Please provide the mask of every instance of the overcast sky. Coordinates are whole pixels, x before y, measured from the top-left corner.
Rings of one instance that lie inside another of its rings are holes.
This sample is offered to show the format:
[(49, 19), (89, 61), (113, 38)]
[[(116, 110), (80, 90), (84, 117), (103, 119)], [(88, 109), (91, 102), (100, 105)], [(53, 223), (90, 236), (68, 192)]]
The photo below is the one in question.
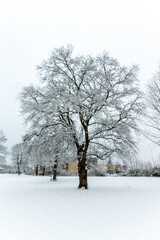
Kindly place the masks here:
[[(139, 77), (142, 88), (145, 89), (146, 82), (150, 79), (157, 68), (160, 61), (160, 16), (159, 12), (160, 6), (160, 2), (155, 0), (148, 1), (138, 0), (77, 0), (0, 0), (0, 103), (0, 129), (2, 129), (8, 139), (8, 143), (9, 149), (12, 145), (21, 141), (24, 130), (23, 122), (19, 112), (19, 101), (17, 100), (18, 94), (22, 89), (22, 87), (38, 81), (36, 74), (36, 65), (40, 64), (42, 59), (46, 59), (53, 48), (61, 46), (70, 43), (74, 45), (75, 53), (80, 54), (96, 54), (104, 50), (108, 51), (110, 55), (118, 59), (122, 64), (129, 65), (136, 62), (140, 67)], [(159, 149), (153, 146), (148, 142), (143, 140), (140, 152), (140, 158), (151, 158), (160, 153)]]

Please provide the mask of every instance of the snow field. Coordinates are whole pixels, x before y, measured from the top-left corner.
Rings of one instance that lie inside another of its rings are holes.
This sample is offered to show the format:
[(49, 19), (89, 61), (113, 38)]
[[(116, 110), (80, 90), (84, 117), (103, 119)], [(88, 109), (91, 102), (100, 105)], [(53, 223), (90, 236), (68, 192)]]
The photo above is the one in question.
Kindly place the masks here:
[(57, 182), (52, 182), (49, 177), (24, 176), (6, 175), (0, 175), (0, 240), (45, 240), (49, 239), (56, 240), (119, 240), (147, 240), (151, 239), (160, 240), (160, 178), (139, 178), (117, 177), (91, 177), (88, 179), (89, 185), (89, 190), (78, 190), (78, 177), (59, 177)]

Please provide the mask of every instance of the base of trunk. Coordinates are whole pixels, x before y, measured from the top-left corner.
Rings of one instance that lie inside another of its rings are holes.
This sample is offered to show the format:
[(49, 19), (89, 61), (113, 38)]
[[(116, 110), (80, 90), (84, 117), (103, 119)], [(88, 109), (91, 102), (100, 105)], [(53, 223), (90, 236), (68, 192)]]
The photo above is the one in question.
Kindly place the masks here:
[(18, 166), (18, 175), (20, 175), (20, 166)]
[(83, 168), (80, 168), (79, 171), (79, 184), (78, 189), (79, 189), (83, 188), (88, 189), (87, 178), (87, 170)]
[(53, 170), (53, 181), (56, 181), (57, 179), (57, 171), (55, 170)]
[(43, 167), (43, 173), (42, 173), (44, 177), (45, 175), (45, 167)]
[(35, 173), (37, 177), (38, 176), (38, 172), (39, 174), (38, 170), (39, 172), (38, 165), (35, 169)]

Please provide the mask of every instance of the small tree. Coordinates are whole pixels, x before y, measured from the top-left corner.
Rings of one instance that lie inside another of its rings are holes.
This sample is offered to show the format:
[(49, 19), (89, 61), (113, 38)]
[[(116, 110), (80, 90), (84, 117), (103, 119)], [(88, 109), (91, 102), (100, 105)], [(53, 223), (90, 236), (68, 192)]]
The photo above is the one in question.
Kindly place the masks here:
[(4, 164), (5, 163), (6, 157), (8, 153), (7, 150), (7, 146), (6, 148), (5, 144), (7, 140), (5, 136), (4, 135), (3, 131), (1, 129), (0, 132), (0, 164)]
[(66, 163), (67, 159), (67, 153), (69, 150), (69, 146), (66, 141), (62, 138), (59, 129), (54, 129), (54, 131), (52, 126), (52, 132), (50, 132), (50, 128), (45, 127), (44, 129), (39, 131), (37, 130), (32, 132), (27, 135), (27, 139), (25, 140), (24, 145), (25, 153), (27, 154), (30, 164), (36, 167), (36, 175), (38, 175), (38, 168), (41, 167), (43, 168), (43, 176), (46, 168), (48, 168), (52, 169), (53, 176), (53, 180), (57, 180), (57, 171), (61, 169)]
[(133, 138), (133, 131), (138, 130), (137, 123), (137, 115), (142, 112), (141, 93), (139, 90), (137, 75), (138, 69), (136, 65), (129, 68), (120, 65), (117, 60), (112, 58), (105, 52), (96, 57), (86, 56), (73, 57), (73, 47), (69, 45), (67, 48), (62, 47), (54, 50), (51, 54), (50, 58), (42, 63), (38, 68), (40, 74), (41, 84), (37, 87), (31, 86), (24, 88), (20, 96), (22, 112), (25, 116), (25, 120), (31, 124), (31, 128), (43, 132), (44, 128), (49, 128), (50, 132), (54, 131), (55, 127), (59, 127), (59, 133), (60, 139), (65, 139), (69, 144), (74, 146), (75, 151), (77, 152), (79, 180), (79, 188), (87, 188), (87, 158), (93, 156), (103, 160), (110, 156), (117, 156), (122, 157), (126, 156), (131, 149), (135, 149), (135, 141)]
[(17, 172), (19, 176), (21, 172), (21, 167), (23, 163), (22, 159), (23, 155), (23, 152), (22, 143), (17, 143), (19, 144), (14, 144), (16, 145), (12, 146), (11, 150), (11, 154), (10, 152), (11, 156), (12, 164), (17, 167)]

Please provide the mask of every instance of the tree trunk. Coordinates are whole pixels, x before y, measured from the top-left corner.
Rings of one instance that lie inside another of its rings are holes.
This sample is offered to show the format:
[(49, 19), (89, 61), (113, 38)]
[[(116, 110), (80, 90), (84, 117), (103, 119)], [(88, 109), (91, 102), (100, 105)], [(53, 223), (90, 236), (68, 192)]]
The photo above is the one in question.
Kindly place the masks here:
[(87, 178), (87, 173), (86, 164), (86, 160), (81, 160), (83, 161), (79, 162), (78, 166), (79, 180), (79, 184), (78, 188), (83, 188), (88, 189)]
[(78, 187), (79, 189), (82, 188), (88, 189), (87, 178), (87, 169), (86, 158), (84, 157), (85, 155), (83, 148), (84, 148), (84, 145), (80, 146), (79, 146), (77, 153), (78, 157), (78, 167), (79, 181), (79, 185)]
[(20, 175), (20, 165), (18, 165), (18, 175)]
[(57, 159), (54, 164), (53, 171), (53, 181), (56, 181), (57, 179)]
[(45, 173), (45, 167), (43, 167), (43, 173), (42, 173), (44, 177)]
[(38, 166), (36, 166), (35, 171), (37, 177), (38, 175)]

